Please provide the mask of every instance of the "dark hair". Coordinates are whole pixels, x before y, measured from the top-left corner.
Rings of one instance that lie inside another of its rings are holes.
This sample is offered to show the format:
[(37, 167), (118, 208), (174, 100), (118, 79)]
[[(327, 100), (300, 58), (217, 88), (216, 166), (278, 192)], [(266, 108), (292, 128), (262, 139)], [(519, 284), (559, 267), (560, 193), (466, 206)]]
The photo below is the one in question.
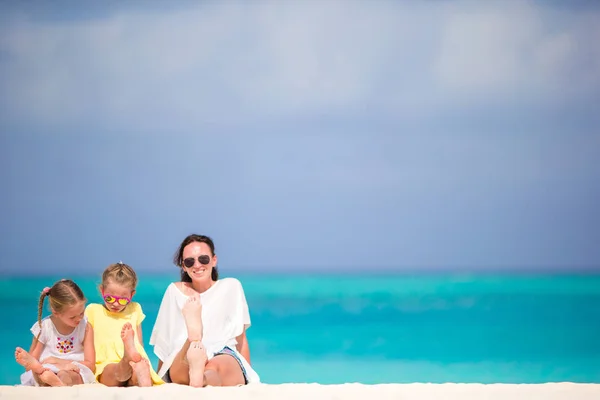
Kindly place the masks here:
[(76, 283), (69, 279), (61, 279), (55, 283), (51, 288), (45, 288), (41, 294), (38, 305), (38, 324), (40, 328), (40, 331), (37, 337), (39, 339), (42, 327), (41, 320), (44, 301), (46, 297), (48, 297), (51, 310), (61, 313), (67, 307), (72, 306), (80, 302), (85, 302), (86, 300), (82, 290), (80, 288)]
[[(215, 254), (215, 249), (214, 244), (211, 238), (207, 236), (194, 234), (190, 234), (183, 240), (179, 247), (174, 256), (173, 261), (176, 266), (180, 268), (181, 280), (183, 282), (191, 282), (191, 279), (182, 266), (183, 260), (183, 252), (185, 247), (190, 244), (195, 242), (202, 243), (206, 243), (209, 247), (213, 257)], [(211, 277), (213, 281), (217, 281), (219, 276), (217, 266), (212, 268)]]

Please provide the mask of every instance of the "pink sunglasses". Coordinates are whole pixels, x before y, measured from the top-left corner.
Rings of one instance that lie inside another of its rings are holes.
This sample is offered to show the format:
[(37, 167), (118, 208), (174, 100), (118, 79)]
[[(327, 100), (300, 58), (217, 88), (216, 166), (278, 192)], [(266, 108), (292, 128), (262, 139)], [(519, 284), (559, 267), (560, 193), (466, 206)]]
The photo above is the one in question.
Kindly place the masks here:
[(111, 304), (117, 302), (119, 305), (124, 306), (130, 303), (131, 299), (131, 298), (115, 296), (116, 295), (109, 295), (111, 294), (105, 295), (103, 293), (103, 298), (106, 303)]

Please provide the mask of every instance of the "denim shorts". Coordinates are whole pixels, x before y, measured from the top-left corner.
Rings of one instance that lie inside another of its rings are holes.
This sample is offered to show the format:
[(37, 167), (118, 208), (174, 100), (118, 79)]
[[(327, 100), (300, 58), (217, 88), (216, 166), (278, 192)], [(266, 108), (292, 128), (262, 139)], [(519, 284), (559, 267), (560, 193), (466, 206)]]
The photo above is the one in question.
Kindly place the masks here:
[(224, 354), (232, 356), (238, 363), (242, 371), (244, 378), (245, 384), (248, 384), (247, 372), (241, 360), (238, 355), (234, 350), (227, 346), (226, 345), (223, 349), (218, 352), (215, 353), (215, 357), (219, 355), (224, 355)]

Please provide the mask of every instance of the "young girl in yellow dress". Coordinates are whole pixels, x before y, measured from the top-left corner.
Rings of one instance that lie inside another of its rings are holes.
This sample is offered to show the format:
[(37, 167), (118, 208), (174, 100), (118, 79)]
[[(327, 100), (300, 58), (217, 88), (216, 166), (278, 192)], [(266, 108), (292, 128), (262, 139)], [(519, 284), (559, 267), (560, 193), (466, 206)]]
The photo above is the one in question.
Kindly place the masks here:
[(137, 285), (137, 277), (135, 272), (128, 264), (120, 263), (109, 265), (103, 273), (100, 291), (104, 300), (103, 304), (90, 304), (86, 309), (85, 314), (94, 331), (94, 343), (96, 354), (96, 379), (101, 383), (108, 386), (151, 386), (163, 383), (151, 366), (147, 355), (143, 348), (142, 329), (141, 324), (145, 317), (140, 304), (131, 301)]

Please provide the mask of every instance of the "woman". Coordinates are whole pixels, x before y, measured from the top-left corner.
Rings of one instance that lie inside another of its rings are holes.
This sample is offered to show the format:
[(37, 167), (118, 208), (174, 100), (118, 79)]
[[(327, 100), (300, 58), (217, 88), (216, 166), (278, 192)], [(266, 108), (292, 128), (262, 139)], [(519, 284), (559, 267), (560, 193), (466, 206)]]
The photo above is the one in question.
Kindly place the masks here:
[(165, 381), (199, 387), (208, 386), (234, 386), (261, 381), (250, 365), (250, 353), (245, 331), (250, 325), (249, 311), (241, 283), (235, 278), (218, 279), (217, 262), (213, 241), (207, 236), (192, 234), (184, 239), (174, 257), (174, 262), (180, 269), (181, 281), (170, 284), (163, 297), (152, 333), (150, 341), (159, 360), (158, 373)]

